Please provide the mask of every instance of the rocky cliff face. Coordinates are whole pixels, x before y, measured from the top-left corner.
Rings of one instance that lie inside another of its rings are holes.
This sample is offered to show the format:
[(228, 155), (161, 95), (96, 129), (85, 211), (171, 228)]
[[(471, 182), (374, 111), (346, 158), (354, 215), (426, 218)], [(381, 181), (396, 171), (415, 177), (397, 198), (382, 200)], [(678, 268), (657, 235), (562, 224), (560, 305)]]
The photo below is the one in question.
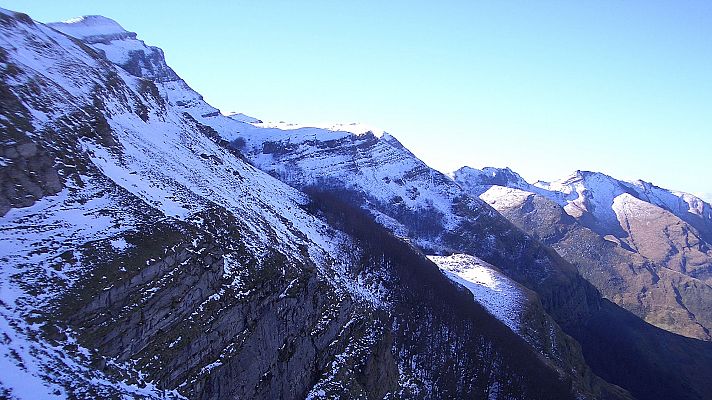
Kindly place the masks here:
[[(20, 72), (8, 64), (7, 54), (4, 49), (0, 49), (0, 62), (8, 66), (0, 70), (0, 100), (3, 104), (4, 118), (0, 120), (0, 129), (3, 133), (2, 142), (0, 149), (0, 181), (2, 185), (0, 189), (0, 217), (14, 207), (25, 207), (31, 205), (37, 200), (49, 194), (55, 194), (61, 190), (62, 186), (53, 162), (45, 150), (37, 146), (29, 137), (34, 132), (34, 128), (28, 121), (30, 117), (29, 111), (13, 92), (6, 82)], [(27, 90), (33, 90), (30, 86)]]
[[(366, 398), (556, 398), (593, 397), (602, 392), (625, 398), (626, 393), (598, 382), (595, 386), (542, 355), (474, 302), (471, 295), (444, 277), (418, 250), (380, 227), (349, 204), (319, 193), (305, 194), (252, 167), (229, 142), (251, 126), (221, 116), (169, 69), (159, 50), (146, 46), (114, 22), (97, 16), (47, 27), (23, 15), (0, 9), (0, 70), (2, 74), (2, 200), (0, 268), (0, 364), (7, 373), (0, 377), (0, 396), (10, 398), (64, 397), (75, 398)], [(418, 197), (407, 185), (404, 198)], [(575, 371), (588, 372), (579, 360)]]
[[(324, 281), (314, 265), (296, 263), (279, 252), (269, 252), (260, 258), (253, 257), (240, 237), (240, 221), (225, 211), (212, 210), (198, 215), (209, 225), (205, 232), (190, 226), (156, 226), (142, 230), (129, 240), (141, 243), (141, 255), (130, 252), (122, 257), (111, 254), (90, 254), (86, 259), (96, 273), (115, 274), (122, 267), (141, 266), (130, 279), (113, 278), (110, 285), (92, 278), (81, 281), (72, 295), (66, 296), (62, 309), (71, 325), (105, 357), (121, 361), (132, 361), (134, 366), (166, 388), (182, 388), (181, 392), (191, 398), (250, 398), (305, 397), (315, 383), (328, 378), (323, 376), (336, 356), (345, 365), (364, 370), (339, 378), (340, 387), (324, 392), (329, 394), (382, 396), (397, 389), (398, 371), (390, 353), (384, 325), (387, 314), (366, 306)], [(381, 376), (364, 367), (367, 359), (375, 357), (389, 360), (378, 366), (392, 379), (364, 386), (360, 381), (376, 380)], [(151, 256), (146, 264), (140, 262)]]

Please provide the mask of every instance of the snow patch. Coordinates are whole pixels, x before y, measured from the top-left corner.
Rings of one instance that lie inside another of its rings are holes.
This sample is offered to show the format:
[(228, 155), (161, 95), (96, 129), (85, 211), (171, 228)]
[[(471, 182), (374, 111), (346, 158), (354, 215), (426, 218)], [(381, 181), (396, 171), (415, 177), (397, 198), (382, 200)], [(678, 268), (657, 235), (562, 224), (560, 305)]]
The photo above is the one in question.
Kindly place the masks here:
[(113, 248), (119, 251), (122, 251), (128, 248), (129, 246), (128, 242), (123, 238), (116, 238), (118, 239), (114, 239), (110, 240), (110, 243)]
[(506, 325), (515, 333), (521, 334), (521, 314), (526, 297), (516, 283), (498, 271), (492, 266), (474, 256), (463, 254), (456, 254), (449, 256), (427, 256), (430, 260), (434, 262), (448, 278), (468, 289), (473, 295), (476, 301), (482, 305), (488, 312)]
[(533, 193), (513, 188), (498, 186), (492, 186), (479, 196), (483, 200), (499, 211), (501, 211), (517, 207), (523, 204)]

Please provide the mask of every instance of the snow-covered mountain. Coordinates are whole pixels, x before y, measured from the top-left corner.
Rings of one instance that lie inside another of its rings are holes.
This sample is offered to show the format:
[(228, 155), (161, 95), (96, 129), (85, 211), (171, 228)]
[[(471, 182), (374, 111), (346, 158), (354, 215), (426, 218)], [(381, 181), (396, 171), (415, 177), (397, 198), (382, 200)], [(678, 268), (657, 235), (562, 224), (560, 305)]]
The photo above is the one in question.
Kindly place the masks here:
[[(360, 124), (313, 124), (321, 127), (266, 122), (241, 114), (223, 115), (186, 84), (166, 63), (162, 53), (106, 17), (90, 16), (45, 26), (22, 14), (0, 9), (0, 228), (3, 244), (0, 248), (0, 366), (0, 397), (15, 398), (405, 398), (422, 399), (457, 398), (594, 399), (661, 398), (700, 399), (711, 393), (712, 349), (707, 345), (658, 330), (609, 302), (572, 266), (555, 252), (521, 230), (455, 180), (428, 167), (388, 133)], [(496, 179), (517, 179), (510, 171)]]
[(577, 171), (562, 179), (552, 182), (537, 181), (533, 184), (528, 183), (516, 173), (509, 169), (487, 168), (480, 170), (468, 167), (464, 167), (452, 173), (453, 178), (471, 193), (480, 194), (492, 186), (508, 187), (538, 194), (548, 198), (565, 208), (568, 214), (580, 220), (586, 221), (601, 234), (626, 235), (619, 229), (620, 221), (614, 209), (634, 198), (666, 210), (696, 228), (702, 234), (709, 238), (712, 225), (712, 206), (696, 196), (684, 192), (667, 190), (641, 180), (631, 182), (621, 181), (599, 172)]
[[(709, 340), (712, 322), (712, 247), (709, 240), (712, 221), (709, 204), (690, 194), (667, 190), (643, 181), (625, 182), (600, 173), (578, 171), (563, 179), (550, 183), (540, 182), (529, 184), (508, 169), (496, 174), (493, 169), (477, 170), (465, 167), (452, 175), (467, 190), (483, 199), (525, 230), (540, 237), (571, 262), (608, 297), (655, 325), (683, 335)], [(506, 174), (514, 179), (494, 179), (490, 177)]]
[(111, 19), (93, 16), (45, 26), (22, 14), (0, 9), (0, 143), (0, 231), (2, 235), (0, 281), (0, 366), (0, 397), (11, 398), (439, 398), (520, 396), (527, 398), (593, 397), (590, 383), (545, 358), (445, 276), (418, 251), (371, 222), (368, 218), (346, 220), (333, 217), (347, 205), (331, 204), (323, 195), (319, 201), (248, 164), (241, 153), (228, 143), (254, 127), (219, 114), (167, 66), (160, 50), (146, 45)]
[[(170, 102), (195, 96), (192, 92), (177, 94), (185, 84), (163, 64), (160, 50), (144, 47), (112, 21), (94, 16), (54, 26), (90, 39), (84, 44), (22, 16), (2, 11), (3, 104), (12, 104), (12, 109), (3, 108), (3, 182), (16, 190), (2, 193), (8, 199), (32, 197), (32, 206), (6, 210), (0, 224), (3, 234), (2, 303), (4, 343), (2, 360), (10, 372), (1, 379), (7, 396), (33, 399), (44, 391), (50, 397), (163, 396), (165, 387), (190, 397), (219, 397), (227, 391), (242, 396), (277, 394), (287, 389), (305, 392), (319, 380), (291, 370), (313, 364), (314, 375), (330, 361), (327, 353), (339, 354), (343, 362), (366, 348), (352, 350), (337, 338), (340, 327), (355, 323), (362, 331), (350, 336), (355, 343), (378, 343), (376, 321), (364, 319), (365, 310), (378, 310), (385, 304), (375, 285), (371, 290), (364, 275), (347, 277), (350, 266), (340, 254), (355, 243), (302, 210), (307, 196), (253, 168), (217, 139), (213, 131)], [(303, 360), (288, 368), (276, 363), (282, 340), (313, 328), (312, 342), (290, 344)], [(300, 316), (296, 322), (268, 336), (259, 333), (273, 325), (276, 311)], [(87, 43), (134, 66), (134, 58), (152, 61), (135, 70), (114, 67)], [(267, 353), (247, 368), (240, 359), (259, 349)], [(55, 160), (39, 175), (33, 169), (39, 156)], [(290, 378), (257, 385), (265, 372)], [(242, 390), (220, 377), (228, 374), (240, 374)], [(309, 307), (291, 299), (297, 294), (312, 299)], [(47, 189), (41, 193), (17, 191), (32, 188), (26, 181)], [(109, 42), (129, 50), (125, 55), (105, 43)], [(320, 293), (304, 291), (316, 285), (324, 287)], [(273, 300), (258, 308), (251, 304), (258, 301)], [(269, 275), (270, 285), (260, 282)]]

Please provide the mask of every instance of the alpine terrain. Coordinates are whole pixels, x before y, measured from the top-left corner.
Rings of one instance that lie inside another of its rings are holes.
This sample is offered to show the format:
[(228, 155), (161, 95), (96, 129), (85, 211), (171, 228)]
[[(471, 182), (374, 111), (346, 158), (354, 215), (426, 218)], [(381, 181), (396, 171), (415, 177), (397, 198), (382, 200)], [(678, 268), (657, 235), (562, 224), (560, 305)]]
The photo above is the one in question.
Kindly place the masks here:
[(353, 124), (313, 127), (267, 122), (238, 113), (226, 116), (206, 102), (167, 65), (161, 49), (147, 45), (110, 18), (87, 16), (45, 25), (19, 12), (0, 10), (0, 398), (278, 399), (712, 399), (712, 248), (712, 207), (691, 195), (667, 191), (644, 182), (625, 183), (601, 174), (580, 172), (560, 182), (529, 184), (510, 171), (462, 169), (449, 177), (427, 166), (390, 134)]
[(549, 245), (578, 268), (579, 272), (608, 298), (654, 325), (679, 334), (704, 340), (711, 340), (712, 315), (712, 207), (694, 195), (666, 190), (643, 181), (625, 182), (600, 173), (579, 171), (560, 181), (529, 184), (512, 170), (487, 168), (479, 170), (466, 167), (454, 172), (453, 177), (469, 193), (486, 201), (519, 227)]

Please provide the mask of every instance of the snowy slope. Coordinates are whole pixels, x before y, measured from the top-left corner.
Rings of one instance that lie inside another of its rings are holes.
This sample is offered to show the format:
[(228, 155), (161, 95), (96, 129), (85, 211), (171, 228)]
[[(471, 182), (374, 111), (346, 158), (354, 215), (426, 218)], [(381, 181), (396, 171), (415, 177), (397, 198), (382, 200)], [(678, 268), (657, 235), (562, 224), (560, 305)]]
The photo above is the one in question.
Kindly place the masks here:
[[(459, 188), (447, 177), (429, 168), (403, 147), (395, 138), (379, 129), (363, 124), (341, 124), (335, 123), (299, 124), (263, 122), (243, 115), (226, 118), (216, 109), (209, 105), (166, 65), (158, 48), (147, 46), (132, 34), (108, 35), (92, 45), (104, 52), (109, 60), (135, 75), (150, 78), (155, 81), (161, 96), (171, 106), (188, 113), (197, 121), (215, 129), (222, 139), (232, 141), (239, 137), (246, 144), (240, 150), (248, 154), (256, 166), (295, 186), (304, 187), (331, 179), (352, 181), (346, 186), (356, 189), (369, 187), (368, 194), (375, 200), (386, 203), (396, 202), (410, 208), (433, 208), (443, 211), (446, 226), (454, 224), (449, 208), (453, 198), (460, 193)], [(265, 143), (274, 147), (287, 146), (291, 150), (300, 147), (289, 156), (298, 168), (277, 167), (272, 155), (263, 153)], [(97, 28), (88, 27), (93, 18), (49, 25), (56, 29), (80, 37), (96, 32)], [(333, 150), (325, 153), (323, 148), (313, 148), (314, 141), (326, 143)], [(103, 20), (97, 19), (96, 23), (105, 24)], [(362, 152), (358, 150), (359, 145), (365, 148)], [(389, 217), (381, 216), (384, 221)]]
[(224, 114), (228, 117), (239, 122), (243, 122), (253, 124), (258, 123), (262, 123), (262, 121), (256, 118), (240, 113), (233, 112), (233, 113)]
[(468, 289), (479, 303), (485, 307), (490, 313), (505, 324), (513, 331), (517, 333), (521, 332), (521, 315), (525, 296), (517, 283), (513, 281), (495, 269), (489, 264), (473, 256), (462, 254), (454, 254), (450, 256), (428, 256), (430, 260), (436, 263), (448, 278)]
[[(712, 264), (712, 252), (709, 248), (709, 242), (691, 227), (666, 208), (661, 207), (628, 194), (623, 194), (615, 199), (612, 208), (628, 235), (625, 240), (636, 252), (654, 261), (659, 265), (700, 280), (708, 285), (712, 284), (711, 274)], [(706, 311), (707, 319), (712, 320), (712, 313)]]
[(473, 169), (463, 168), (454, 174), (457, 181), (465, 188), (501, 211), (521, 206), (527, 198), (527, 193), (543, 196), (563, 207), (566, 213), (574, 218), (583, 226), (618, 243), (622, 243), (645, 257), (674, 270), (684, 272), (689, 269), (690, 276), (711, 282), (712, 272), (707, 265), (712, 263), (712, 252), (708, 247), (712, 240), (712, 206), (695, 196), (687, 193), (665, 189), (641, 180), (630, 182), (622, 181), (601, 173), (578, 171), (563, 179), (552, 182), (537, 182), (533, 186), (521, 180), (505, 180), (501, 182), (490, 180), (480, 174), (472, 174)]
[[(87, 272), (77, 250), (107, 242), (118, 253), (130, 246), (124, 236), (130, 231), (159, 222), (182, 221), (203, 230), (201, 214), (218, 206), (239, 217), (242, 239), (257, 259), (269, 252), (282, 252), (288, 264), (316, 266), (322, 278), (338, 292), (370, 307), (381, 307), (385, 303), (380, 294), (367, 288), (367, 281), (347, 275), (348, 261), (340, 255), (350, 239), (303, 211), (306, 196), (244, 162), (234, 150), (227, 148), (214, 131), (195, 120), (208, 121), (225, 133), (243, 124), (218, 114), (165, 65), (161, 50), (145, 45), (114, 22), (102, 17), (86, 17), (48, 26), (14, 19), (16, 14), (3, 10), (1, 43), (3, 67), (13, 65), (13, 76), (3, 75), (3, 82), (27, 109), (32, 132), (19, 133), (66, 158), (57, 165), (64, 189), (55, 195), (45, 196), (29, 208), (12, 209), (0, 218), (3, 241), (0, 251), (3, 267), (0, 271), (0, 311), (3, 315), (2, 331), (9, 340), (0, 342), (1, 363), (9, 373), (0, 378), (3, 387), (17, 398), (37, 398), (43, 390), (50, 397), (64, 397), (68, 382), (75, 382), (73, 392), (104, 397), (121, 395), (157, 397), (178, 395), (156, 391), (151, 384), (142, 382), (138, 371), (111, 360), (124, 375), (140, 383), (129, 383), (104, 375), (90, 365), (97, 356), (91, 349), (72, 353), (39, 339), (38, 333), (44, 326), (28, 323), (28, 316), (41, 314)], [(40, 85), (42, 92), (32, 98), (22, 88), (28, 85)], [(99, 54), (73, 40), (58, 31), (86, 40)], [(38, 392), (28, 396), (24, 389), (34, 380)], [(70, 332), (65, 332), (64, 347), (72, 346)], [(101, 116), (87, 111), (100, 103)], [(117, 68), (96, 54), (124, 67)], [(12, 159), (1, 167), (14, 168)]]
[[(125, 71), (136, 77), (147, 78), (154, 82), (158, 90), (160, 98), (172, 109), (190, 114), (195, 120), (219, 130), (221, 135), (227, 140), (233, 140), (246, 123), (259, 121), (246, 116), (242, 118), (229, 118), (221, 114), (219, 110), (205, 102), (202, 96), (196, 92), (184, 81), (166, 64), (163, 52), (160, 48), (146, 45), (143, 41), (138, 39), (135, 33), (125, 31), (115, 22), (107, 18), (98, 16), (76, 18), (64, 22), (47, 24), (53, 28), (69, 35), (85, 41), (104, 55), (108, 61), (119, 66)], [(108, 34), (101, 33), (105, 25), (110, 27)]]
[(576, 218), (592, 218), (591, 228), (604, 234), (612, 234), (619, 237), (625, 234), (619, 228), (619, 223), (612, 209), (613, 200), (624, 193), (632, 192), (628, 184), (616, 180), (604, 174), (581, 171), (577, 171), (565, 179), (539, 186), (549, 192), (540, 192), (548, 195), (553, 200), (563, 194), (565, 201), (564, 207), (567, 213)]
[[(379, 222), (401, 236), (408, 236), (423, 247), (438, 248), (438, 244), (424, 237), (413, 234), (399, 219), (405, 214), (417, 212), (427, 212), (433, 217), (432, 229), (436, 230), (436, 224), (450, 230), (459, 224), (461, 219), (452, 208), (453, 202), (463, 194), (460, 187), (448, 177), (430, 168), (400, 144), (397, 139), (386, 132), (379, 137), (370, 130), (364, 131), (350, 125), (336, 127), (350, 130), (340, 130), (284, 125), (278, 125), (284, 129), (268, 127), (264, 124), (255, 124), (252, 128), (242, 129), (240, 148), (254, 165), (293, 186), (300, 188), (316, 187), (346, 190), (372, 204), (368, 209), (374, 214)], [(484, 204), (478, 200), (470, 199), (470, 208), (476, 208)], [(428, 229), (425, 220), (422, 229)]]
[[(310, 231), (315, 220), (299, 210), (299, 205), (305, 203), (304, 195), (237, 159), (234, 154), (206, 135), (195, 135), (199, 128), (178, 111), (163, 107), (159, 101), (149, 102), (148, 121), (131, 111), (131, 104), (125, 104), (124, 97), (142, 98), (141, 81), (125, 71), (117, 70), (128, 92), (104, 99), (109, 117), (107, 121), (120, 147), (120, 153), (88, 141), (81, 142), (83, 149), (100, 172), (118, 185), (168, 216), (184, 219), (206, 207), (211, 201), (247, 217), (256, 238), (265, 238), (269, 230), (276, 230), (278, 236), (289, 237), (281, 243), (300, 243), (298, 239), (278, 216), (287, 215), (295, 217), (289, 224)], [(86, 53), (63, 36), (37, 24), (37, 35), (47, 35), (47, 40), (62, 41), (68, 51), (56, 59), (49, 59), (42, 54), (12, 54), (12, 61), (29, 75), (58, 70), (48, 83), (59, 77), (62, 90), (70, 92), (74, 103), (90, 102), (91, 86), (77, 76), (73, 83), (63, 76), (77, 70), (106, 67), (87, 57)], [(71, 111), (73, 106), (65, 102), (66, 108), (55, 107), (57, 113), (48, 113), (32, 109), (38, 132), (43, 122), (58, 118), (62, 113)], [(3, 46), (11, 47), (9, 42), (21, 43), (25, 37), (3, 35)], [(97, 18), (85, 18), (62, 24), (64, 30), (76, 23), (84, 25)], [(102, 29), (107, 20), (102, 18), (97, 26), (91, 25), (92, 32)], [(19, 52), (33, 47), (21, 45)], [(62, 68), (69, 63), (73, 68)]]
[(500, 186), (493, 186), (489, 187), (484, 187), (485, 191), (478, 196), (485, 201), (498, 211), (503, 211), (512, 208), (521, 206), (529, 197), (533, 195), (531, 192), (515, 188)]
[(136, 33), (128, 32), (115, 21), (99, 15), (91, 15), (73, 18), (62, 22), (46, 24), (48, 26), (68, 34), (73, 37), (80, 39), (84, 41), (98, 43), (114, 37), (135, 37)]
[[(295, 230), (317, 240), (321, 237), (319, 230), (325, 230), (325, 226), (299, 208), (307, 201), (303, 194), (239, 160), (231, 150), (226, 148), (210, 132), (197, 136), (194, 131), (202, 129), (182, 113), (187, 112), (197, 121), (219, 130), (224, 139), (231, 139), (231, 134), (248, 125), (224, 116), (208, 104), (167, 66), (161, 50), (157, 47), (147, 46), (132, 33), (126, 32), (115, 21), (99, 16), (88, 16), (48, 25), (52, 28), (89, 42), (93, 47), (103, 51), (108, 60), (124, 69), (118, 70), (122, 80), (136, 91), (140, 91), (141, 78), (149, 78), (157, 85), (161, 99), (156, 99), (147, 122), (134, 114), (114, 112), (109, 122), (123, 148), (120, 156), (91, 144), (85, 144), (92, 160), (106, 176), (128, 191), (161, 210), (164, 214), (184, 219), (202, 209), (209, 203), (216, 203), (245, 218), (257, 240), (265, 241), (274, 233), (280, 241), (271, 244), (275, 246), (290, 246), (292, 251), (302, 244), (304, 236), (293, 234)], [(329, 251), (334, 251), (324, 238), (319, 244)], [(137, 63), (141, 69), (132, 68)]]
[(695, 217), (707, 224), (712, 223), (712, 205), (697, 196), (684, 192), (667, 190), (641, 180), (638, 180), (632, 183), (636, 188), (640, 199), (641, 199), (669, 211), (688, 222), (692, 222)]

